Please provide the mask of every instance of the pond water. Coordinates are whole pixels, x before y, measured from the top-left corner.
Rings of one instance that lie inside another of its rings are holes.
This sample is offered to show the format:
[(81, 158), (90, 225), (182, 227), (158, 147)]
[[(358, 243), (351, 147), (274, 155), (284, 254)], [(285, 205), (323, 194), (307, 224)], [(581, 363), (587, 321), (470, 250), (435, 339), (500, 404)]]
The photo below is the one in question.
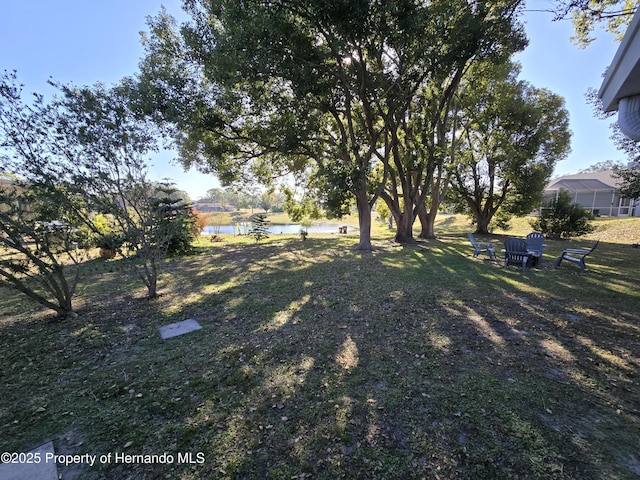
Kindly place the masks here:
[[(213, 235), (217, 233), (222, 234), (237, 234), (239, 228), (242, 234), (246, 234), (251, 228), (251, 224), (247, 223), (248, 224), (214, 226), (210, 225), (205, 228), (202, 233), (204, 235)], [(298, 234), (302, 226), (299, 224), (270, 224), (268, 230), (270, 234)], [(317, 224), (307, 228), (308, 233), (339, 233), (339, 226), (334, 224)], [(348, 231), (357, 231), (357, 229), (349, 226)]]

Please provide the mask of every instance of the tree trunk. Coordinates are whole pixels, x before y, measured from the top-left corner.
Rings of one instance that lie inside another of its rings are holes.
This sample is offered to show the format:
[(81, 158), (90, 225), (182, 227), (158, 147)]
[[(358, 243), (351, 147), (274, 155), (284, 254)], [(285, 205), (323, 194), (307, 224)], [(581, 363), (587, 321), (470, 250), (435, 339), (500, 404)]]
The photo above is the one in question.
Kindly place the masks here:
[(397, 225), (396, 232), (395, 241), (402, 244), (416, 244), (416, 241), (413, 236), (413, 228), (414, 218), (410, 211), (406, 211), (409, 209), (405, 209), (405, 211), (396, 220)]
[(474, 233), (481, 234), (489, 234), (488, 228), (489, 224), (495, 213), (496, 209), (494, 209), (489, 205), (482, 206), (483, 203), (474, 201), (471, 197), (467, 196), (466, 200), (476, 224), (476, 229)]
[[(53, 310), (61, 317), (72, 317), (77, 316), (72, 307), (72, 298), (61, 295), (54, 295), (56, 302), (51, 301), (38, 293), (11, 274), (2, 275), (7, 279), (0, 282), (0, 287), (4, 287), (16, 290), (24, 294), (41, 305)], [(54, 289), (44, 287), (51, 293)]]
[(371, 206), (369, 205), (368, 196), (366, 190), (362, 189), (356, 193), (356, 200), (359, 224), (359, 244), (357, 248), (358, 251), (367, 252), (372, 252), (371, 235)]
[(148, 291), (147, 298), (149, 299), (153, 299), (157, 297), (158, 296), (157, 291), (157, 279), (154, 277), (149, 279)]
[(63, 299), (59, 299), (59, 303), (60, 309), (57, 313), (63, 317), (73, 317), (77, 316), (73, 309), (72, 304), (72, 300), (71, 295)]
[(151, 257), (150, 273), (148, 279), (148, 299), (152, 299), (158, 297), (157, 290), (157, 271), (155, 258)]
[(492, 217), (486, 217), (482, 215), (478, 214), (476, 217), (476, 228), (475, 233), (480, 234), (489, 234), (488, 228), (491, 218)]
[(425, 239), (435, 239), (435, 228), (434, 226), (435, 222), (436, 214), (431, 212), (427, 213), (425, 204), (418, 209), (418, 216), (421, 226), (421, 232), (418, 238)]
[(384, 192), (379, 197), (384, 200), (390, 210), (392, 218), (395, 220), (396, 226), (396, 234), (394, 240), (399, 243), (406, 244), (415, 244), (416, 242), (413, 236), (413, 228), (414, 218), (412, 212), (413, 204), (409, 199), (409, 207), (401, 208), (400, 203), (397, 198), (392, 198), (388, 193)]

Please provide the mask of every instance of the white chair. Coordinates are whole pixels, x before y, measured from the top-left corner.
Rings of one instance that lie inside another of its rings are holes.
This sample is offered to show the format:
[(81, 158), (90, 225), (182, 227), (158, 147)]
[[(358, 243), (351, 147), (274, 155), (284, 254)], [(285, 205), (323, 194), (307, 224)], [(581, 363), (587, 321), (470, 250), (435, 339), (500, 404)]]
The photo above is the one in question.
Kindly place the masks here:
[(561, 255), (557, 259), (555, 263), (555, 267), (559, 267), (563, 259), (577, 264), (580, 266), (581, 271), (584, 271), (586, 266), (585, 263), (585, 258), (595, 250), (599, 243), (599, 239), (590, 249), (565, 249)]

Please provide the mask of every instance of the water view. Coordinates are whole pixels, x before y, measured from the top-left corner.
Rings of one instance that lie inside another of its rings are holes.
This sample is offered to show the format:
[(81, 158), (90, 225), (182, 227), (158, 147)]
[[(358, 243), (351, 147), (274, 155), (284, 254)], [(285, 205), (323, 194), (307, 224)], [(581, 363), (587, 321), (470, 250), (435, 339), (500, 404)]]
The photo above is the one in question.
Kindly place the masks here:
[[(251, 224), (247, 223), (248, 224), (228, 225), (214, 226), (212, 225), (206, 226), (202, 233), (204, 235), (227, 234), (247, 234), (251, 228)], [(270, 234), (298, 234), (302, 227), (300, 224), (270, 224), (268, 230)], [(317, 224), (307, 228), (308, 233), (339, 233), (340, 226), (335, 224)], [(357, 231), (356, 227), (348, 227), (348, 231)]]

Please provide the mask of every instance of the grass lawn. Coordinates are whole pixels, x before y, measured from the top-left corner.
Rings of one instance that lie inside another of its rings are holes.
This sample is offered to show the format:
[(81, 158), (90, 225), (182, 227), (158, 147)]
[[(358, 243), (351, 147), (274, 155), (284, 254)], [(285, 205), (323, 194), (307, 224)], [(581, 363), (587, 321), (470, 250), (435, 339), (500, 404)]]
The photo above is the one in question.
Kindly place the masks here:
[[(640, 477), (640, 250), (630, 246), (640, 240), (640, 219), (598, 219), (599, 231), (580, 241), (548, 241), (542, 265), (526, 272), (473, 256), (466, 234), (471, 228), (461, 216), (440, 219), (436, 239), (407, 248), (391, 243), (392, 234), (377, 225), (372, 255), (356, 254), (357, 235), (311, 235), (305, 243), (296, 236), (274, 235), (260, 244), (242, 236), (215, 243), (202, 242), (197, 255), (165, 261), (160, 283), (163, 297), (147, 302), (140, 284), (124, 274), (118, 260), (87, 262), (77, 303), (79, 317), (61, 322), (19, 294), (0, 289), (0, 451), (24, 452), (52, 439), (58, 453), (110, 455), (112, 461), (60, 469), (64, 478), (199, 479), (500, 479), (634, 479)], [(602, 243), (588, 259), (584, 274), (572, 263), (553, 269), (553, 261), (565, 247), (588, 246), (599, 237)], [(163, 342), (158, 326), (186, 319), (195, 318), (204, 328)], [(501, 243), (508, 235), (523, 235), (532, 229), (523, 219), (510, 231), (477, 238)]]

